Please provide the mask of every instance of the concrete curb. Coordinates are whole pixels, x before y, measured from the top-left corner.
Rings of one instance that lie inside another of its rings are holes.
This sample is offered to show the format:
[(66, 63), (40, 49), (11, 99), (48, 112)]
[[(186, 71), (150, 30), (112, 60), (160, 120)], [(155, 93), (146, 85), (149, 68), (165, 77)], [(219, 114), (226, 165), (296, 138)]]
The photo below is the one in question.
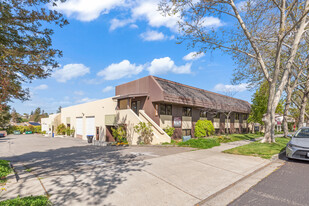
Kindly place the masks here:
[(8, 181), (12, 181), (13, 183), (17, 183), (19, 179), (19, 177), (16, 171), (11, 162), (10, 161), (9, 165), (12, 170), (13, 170), (13, 172), (9, 174), (6, 178)]
[(214, 198), (220, 194), (236, 185), (238, 183), (246, 179), (254, 174), (259, 171), (267, 167), (273, 163), (271, 162), (269, 162), (269, 163), (257, 169), (249, 174), (245, 176), (233, 183), (222, 189), (215, 193), (203, 200), (196, 204), (195, 206), (198, 206), (206, 204), (208, 201)]
[[(259, 168), (235, 182), (226, 187), (203, 200), (196, 204), (194, 205), (197, 206), (203, 206), (201, 205), (208, 206), (227, 205), (232, 202), (240, 196), (258, 183), (277, 169), (283, 165), (283, 162), (280, 162), (272, 161), (267, 164)], [(257, 176), (259, 177), (254, 177)]]

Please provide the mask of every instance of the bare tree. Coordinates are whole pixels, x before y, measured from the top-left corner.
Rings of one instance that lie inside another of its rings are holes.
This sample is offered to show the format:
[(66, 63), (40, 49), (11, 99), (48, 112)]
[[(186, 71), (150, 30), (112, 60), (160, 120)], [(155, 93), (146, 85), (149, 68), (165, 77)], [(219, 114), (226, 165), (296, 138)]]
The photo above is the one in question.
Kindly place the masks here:
[[(159, 8), (165, 15), (179, 15), (180, 43), (185, 41), (189, 42), (189, 46), (197, 48), (202, 52), (213, 51), (211, 50), (219, 49), (230, 54), (238, 65), (242, 65), (257, 70), (265, 80), (269, 81), (269, 94), (267, 112), (265, 118), (265, 134), (263, 142), (274, 142), (275, 118), (275, 111), (284, 90), (287, 84), (295, 62), (299, 58), (299, 47), (307, 43), (303, 39), (308, 27), (309, 0), (280, 0), (260, 1), (248, 0), (240, 8), (239, 4), (243, 1), (225, 0), (206, 0), (202, 1), (184, 0), (165, 0), (160, 4)], [(229, 22), (233, 22), (235, 26), (221, 27), (209, 27), (207, 21), (214, 18), (229, 19)]]

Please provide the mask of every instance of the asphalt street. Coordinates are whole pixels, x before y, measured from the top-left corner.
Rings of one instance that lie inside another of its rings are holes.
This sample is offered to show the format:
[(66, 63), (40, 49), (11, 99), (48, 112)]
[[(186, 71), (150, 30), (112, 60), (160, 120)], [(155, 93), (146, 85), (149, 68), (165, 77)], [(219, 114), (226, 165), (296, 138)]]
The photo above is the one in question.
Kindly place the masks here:
[(231, 206), (249, 205), (260, 206), (302, 206), (309, 205), (309, 162), (294, 160), (287, 160), (285, 157), (285, 153), (278, 158), (286, 160), (286, 163), (282, 167), (265, 178), (247, 192), (242, 195), (236, 200), (229, 204)]

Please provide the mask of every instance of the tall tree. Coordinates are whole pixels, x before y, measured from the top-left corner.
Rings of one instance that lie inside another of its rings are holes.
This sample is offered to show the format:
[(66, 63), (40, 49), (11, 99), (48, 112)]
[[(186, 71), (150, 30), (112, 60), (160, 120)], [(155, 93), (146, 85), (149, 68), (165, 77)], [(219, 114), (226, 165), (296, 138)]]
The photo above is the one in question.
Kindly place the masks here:
[[(248, 121), (250, 123), (259, 123), (264, 126), (264, 122), (262, 120), (267, 111), (269, 88), (268, 82), (266, 81), (262, 83), (260, 87), (254, 94), (252, 99), (251, 112), (249, 116)], [(283, 114), (283, 101), (281, 100), (278, 105), (276, 109), (276, 113), (281, 114)]]
[(4, 128), (7, 127), (11, 118), (10, 111), (10, 107), (7, 105), (3, 105), (2, 110), (0, 112), (0, 128)]
[(61, 113), (61, 111), (62, 107), (60, 106), (59, 106), (57, 111), (55, 112), (57, 113)]
[(47, 4), (56, 6), (57, 0), (28, 0), (24, 1), (18, 0), (2, 0), (0, 3), (0, 75), (0, 109), (6, 109), (5, 104), (13, 98), (26, 101), (29, 97), (29, 93), (28, 89), (22, 87), (22, 83), (28, 83), (35, 79), (39, 79), (48, 77), (53, 69), (59, 65), (55, 59), (62, 56), (62, 51), (52, 48), (52, 43), (51, 36), (53, 32), (52, 28), (47, 28), (49, 22), (62, 27), (68, 23), (61, 14), (54, 10), (48, 9)]
[[(300, 58), (299, 51), (300, 46), (306, 44), (303, 39), (308, 26), (309, 0), (274, 0), (264, 1), (248, 0), (244, 1), (224, 0), (207, 0), (203, 1), (185, 0), (163, 0), (158, 8), (166, 15), (177, 15), (181, 18), (178, 22), (180, 30), (180, 43), (185, 41), (189, 42), (189, 46), (198, 48), (200, 52), (205, 52), (219, 49), (231, 55), (239, 66), (239, 70), (243, 70), (246, 67), (258, 71), (262, 78), (269, 82), (269, 86), (267, 108), (265, 119), (265, 134), (263, 142), (274, 142), (275, 118), (275, 111), (288, 81), (288, 77), (292, 71), (293, 64)], [(210, 27), (209, 21), (215, 18), (228, 19), (229, 24), (234, 23), (234, 25), (219, 27), (220, 28)]]

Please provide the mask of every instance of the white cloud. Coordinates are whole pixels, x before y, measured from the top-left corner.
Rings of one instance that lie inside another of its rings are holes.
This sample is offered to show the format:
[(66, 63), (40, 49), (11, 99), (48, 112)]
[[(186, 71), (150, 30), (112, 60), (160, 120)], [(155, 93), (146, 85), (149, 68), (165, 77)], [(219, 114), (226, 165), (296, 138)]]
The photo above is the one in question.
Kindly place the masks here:
[(139, 26), (135, 24), (131, 24), (130, 27), (130, 28), (135, 29), (139, 28), (137, 27)]
[(179, 15), (171, 15), (163, 16), (161, 11), (158, 11), (158, 3), (161, 1), (153, 0), (147, 0), (145, 1), (141, 1), (136, 7), (132, 8), (131, 13), (132, 11), (132, 17), (135, 19), (145, 19), (147, 20), (149, 25), (153, 27), (159, 27), (164, 26), (176, 32), (178, 28), (177, 23), (180, 20)]
[(106, 87), (101, 91), (104, 93), (106, 93), (113, 90), (115, 88), (112, 86), (108, 86)]
[(164, 34), (161, 32), (160, 32), (153, 30), (149, 30), (145, 32), (141, 34), (140, 33), (140, 37), (145, 41), (153, 41), (164, 40), (166, 38)]
[(215, 17), (209, 16), (210, 17), (205, 17), (200, 20), (202, 26), (207, 27), (219, 27), (223, 25), (223, 24), (220, 19)]
[(97, 75), (103, 77), (105, 81), (106, 80), (113, 80), (120, 79), (124, 77), (130, 77), (130, 76), (139, 74), (143, 69), (143, 67), (142, 65), (138, 65), (132, 64), (127, 60), (123, 60), (122, 62), (118, 63), (114, 63), (110, 65), (104, 69), (97, 73)]
[(67, 64), (61, 69), (56, 70), (53, 74), (52, 76), (59, 82), (65, 82), (71, 79), (78, 77), (83, 76), (88, 73), (90, 73), (90, 69), (84, 65), (82, 64)]
[(44, 84), (42, 84), (40, 85), (35, 87), (34, 90), (44, 90), (48, 89), (48, 85)]
[(83, 98), (79, 100), (76, 101), (76, 103), (85, 103), (95, 101), (98, 99), (94, 98), (90, 98), (87, 97)]
[(242, 83), (238, 85), (229, 85), (219, 84), (215, 85), (214, 90), (218, 92), (242, 92), (247, 90), (248, 84), (246, 83)]
[(85, 94), (84, 93), (83, 91), (74, 91), (74, 94), (77, 95), (81, 96)]
[(189, 61), (194, 60), (192, 61), (199, 59), (205, 55), (204, 53), (192, 52), (190, 52), (190, 53), (183, 57), (183, 60)]
[(176, 66), (173, 60), (170, 59), (170, 57), (163, 57), (165, 58), (154, 59), (151, 63), (149, 67), (146, 69), (148, 70), (150, 74), (154, 75), (157, 74), (164, 74), (170, 72), (176, 73), (179, 74), (187, 73), (191, 73), (191, 63), (188, 63), (184, 65), (180, 66)]
[(129, 24), (134, 22), (135, 21), (131, 19), (127, 19), (121, 20), (115, 18), (110, 21), (111, 25), (109, 29), (111, 31), (115, 30), (115, 29), (123, 27)]
[(110, 10), (117, 7), (123, 7), (127, 6), (127, 1), (125, 0), (67, 0), (66, 2), (62, 3), (58, 3), (56, 8), (53, 7), (53, 9), (56, 9), (67, 15), (68, 17), (72, 17), (77, 19), (81, 21), (91, 21), (97, 19), (100, 15), (101, 14), (105, 14), (109, 13)]

